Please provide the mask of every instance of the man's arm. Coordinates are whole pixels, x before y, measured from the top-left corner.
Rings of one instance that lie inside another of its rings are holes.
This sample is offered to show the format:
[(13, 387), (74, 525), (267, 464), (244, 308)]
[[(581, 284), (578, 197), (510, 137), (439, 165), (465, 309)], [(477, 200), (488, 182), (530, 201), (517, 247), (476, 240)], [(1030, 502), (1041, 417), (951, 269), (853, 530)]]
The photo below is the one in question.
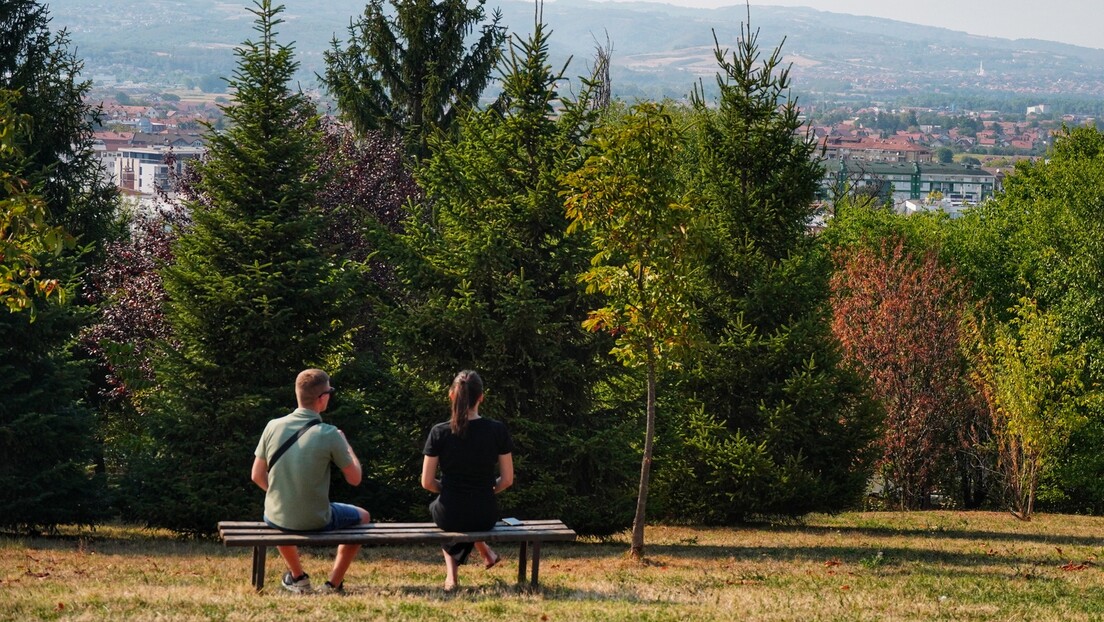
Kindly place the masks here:
[(358, 486), (362, 480), (362, 468), (360, 462), (353, 449), (345, 437), (344, 433), (340, 430), (338, 430), (347, 447), (348, 454), (351, 459), (351, 463), (342, 469), (343, 476), (348, 483), (353, 486)]
[(255, 457), (252, 469), (251, 477), (253, 482), (257, 484), (261, 489), (267, 492), (268, 488), (267, 463), (266, 460), (260, 457)]

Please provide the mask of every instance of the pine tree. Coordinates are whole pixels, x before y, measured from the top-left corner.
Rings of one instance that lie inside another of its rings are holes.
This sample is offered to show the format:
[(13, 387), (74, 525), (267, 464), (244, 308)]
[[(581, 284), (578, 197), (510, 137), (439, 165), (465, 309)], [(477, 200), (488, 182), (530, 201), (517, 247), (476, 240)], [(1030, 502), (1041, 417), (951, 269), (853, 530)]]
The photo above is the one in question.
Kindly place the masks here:
[(468, 47), (465, 39), (484, 18), (484, 0), (469, 8), (467, 0), (389, 0), (392, 12), (385, 11), (383, 0), (370, 0), (361, 18), (348, 28), (349, 39), (344, 50), (335, 38), (329, 51), (324, 54), (327, 67), (320, 79), (336, 101), (342, 116), (360, 132), (378, 129), (403, 138), (409, 152), (421, 158), (428, 154), (428, 138), (436, 131), (449, 129), (455, 121), (474, 106), (487, 84), (500, 54), (505, 30), (498, 25), (501, 14), (495, 11), (490, 21), (481, 26), (479, 37)]
[(173, 247), (174, 264), (163, 271), (171, 338), (156, 362), (159, 390), (147, 398), (154, 444), (146, 461), (134, 471), (131, 511), (151, 522), (185, 532), (209, 532), (220, 519), (258, 517), (262, 494), (247, 479), (250, 456), (266, 420), (289, 412), (295, 404), (292, 382), (300, 369), (317, 364), (340, 378), (341, 350), (348, 328), (341, 320), (351, 289), (347, 274), (316, 246), (323, 225), (314, 201), (320, 186), (314, 174), (319, 147), (318, 125), (309, 99), (287, 86), (297, 67), (291, 48), (275, 42), (282, 7), (272, 8), (270, 0), (258, 0), (255, 10), (258, 41), (247, 41), (237, 50), (238, 66), (229, 84), (236, 97), (224, 110), (231, 128), (213, 135), (207, 160), (199, 166), (198, 200), (190, 204), (193, 223)]
[(462, 119), (456, 141), (438, 141), (419, 178), (426, 192), (425, 214), (413, 214), (401, 239), (407, 258), (399, 264), (400, 277), (412, 295), (399, 307), (391, 325), (409, 386), (431, 388), (418, 423), (423, 433), (447, 416), (443, 400), (449, 379), (461, 368), (478, 369), (488, 390), (482, 414), (505, 421), (514, 435), (520, 485), (503, 495), (504, 510), (522, 516), (557, 515), (583, 533), (612, 533), (628, 525), (632, 514), (633, 453), (624, 450), (631, 432), (617, 398), (603, 399), (600, 389), (610, 381), (616, 367), (603, 357), (612, 344), (602, 335), (590, 334), (582, 326), (589, 305), (576, 280), (589, 260), (585, 236), (565, 237), (568, 223), (563, 207), (560, 177), (582, 163), (580, 147), (592, 121), (585, 102), (566, 99), (556, 90), (564, 75), (551, 67), (548, 57), (548, 30), (538, 22), (530, 39), (513, 42), (501, 69), (504, 92), (492, 106)]

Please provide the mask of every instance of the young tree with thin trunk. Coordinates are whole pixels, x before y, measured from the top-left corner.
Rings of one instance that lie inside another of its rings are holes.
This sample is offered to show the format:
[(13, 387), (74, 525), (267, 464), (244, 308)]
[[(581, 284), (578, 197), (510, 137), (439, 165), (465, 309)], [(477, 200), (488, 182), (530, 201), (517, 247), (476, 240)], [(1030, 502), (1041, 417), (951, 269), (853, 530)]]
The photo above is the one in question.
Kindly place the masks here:
[(1082, 407), (1089, 402), (1082, 379), (1087, 360), (1084, 344), (1071, 348), (1064, 343), (1061, 326), (1055, 313), (1040, 310), (1034, 300), (1024, 298), (1014, 309), (1015, 315), (1008, 323), (998, 322), (990, 328), (978, 323), (973, 324), (974, 350), (974, 379), (989, 408), (996, 445), (997, 459), (1012, 513), (1023, 521), (1031, 520), (1041, 476), (1068, 443), (1071, 433), (1087, 421)]
[(9, 91), (0, 90), (0, 307), (6, 307), (11, 312), (27, 310), (33, 319), (36, 311), (36, 299), (51, 297), (64, 298), (64, 291), (57, 278), (45, 278), (41, 271), (41, 255), (57, 255), (71, 239), (62, 228), (49, 224), (46, 204), (29, 181), (23, 178), (26, 161), (21, 144), (30, 120), (28, 115), (15, 115), (12, 104), (20, 95)]
[(579, 170), (566, 176), (565, 205), (572, 227), (590, 234), (595, 251), (591, 267), (581, 276), (589, 291), (604, 294), (607, 305), (592, 311), (583, 326), (595, 331), (607, 331), (616, 336), (614, 354), (628, 366), (643, 367), (647, 377), (646, 426), (638, 493), (632, 532), (631, 557), (642, 560), (644, 553), (644, 532), (656, 427), (657, 379), (662, 369), (673, 362), (678, 349), (693, 340), (695, 316), (689, 293), (693, 282), (692, 205), (677, 174), (682, 138), (670, 115), (660, 105), (647, 103), (635, 105), (625, 117), (595, 130), (591, 144), (593, 153)]

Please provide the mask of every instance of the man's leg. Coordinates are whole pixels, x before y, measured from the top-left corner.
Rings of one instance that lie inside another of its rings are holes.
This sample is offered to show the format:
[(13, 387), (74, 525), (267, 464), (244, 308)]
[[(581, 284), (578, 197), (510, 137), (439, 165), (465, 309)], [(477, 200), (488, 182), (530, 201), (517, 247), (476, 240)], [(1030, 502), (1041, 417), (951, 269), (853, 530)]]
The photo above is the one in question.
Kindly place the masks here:
[[(342, 585), (345, 574), (361, 548), (361, 545), (345, 544), (338, 546), (337, 553), (332, 571), (329, 580), (330, 584), (337, 587)], [(360, 524), (365, 524), (370, 522), (371, 518), (369, 513), (362, 508), (356, 507), (360, 520)]]
[(338, 546), (337, 553), (332, 571), (329, 580), (330, 584), (336, 587), (342, 585), (343, 579), (348, 569), (361, 548), (360, 544), (344, 544)]
[(277, 549), (284, 560), (293, 578), (301, 577), (304, 573), (301, 564), (297, 546), (278, 546)]

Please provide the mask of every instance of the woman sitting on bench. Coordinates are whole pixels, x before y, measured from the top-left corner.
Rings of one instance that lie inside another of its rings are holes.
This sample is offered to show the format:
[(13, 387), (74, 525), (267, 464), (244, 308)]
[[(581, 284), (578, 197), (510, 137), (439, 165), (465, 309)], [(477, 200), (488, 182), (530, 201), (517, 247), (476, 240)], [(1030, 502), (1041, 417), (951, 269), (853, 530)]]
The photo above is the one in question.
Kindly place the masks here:
[[(481, 417), (477, 411), (483, 398), (483, 383), (476, 371), (464, 370), (455, 377), (448, 393), (451, 404), (451, 420), (435, 425), (431, 430), (425, 445), (421, 484), (426, 489), (439, 495), (429, 506), (434, 522), (445, 531), (486, 531), (494, 527), (500, 516), (495, 495), (511, 486), (514, 478), (512, 455), (513, 443), (504, 423)], [(478, 549), (488, 570), (501, 559), (485, 542), (468, 542), (442, 547), (446, 568), (445, 590), (452, 591), (458, 584), (457, 569), (465, 562), (473, 547)], [(442, 477), (436, 478), (439, 467)]]

